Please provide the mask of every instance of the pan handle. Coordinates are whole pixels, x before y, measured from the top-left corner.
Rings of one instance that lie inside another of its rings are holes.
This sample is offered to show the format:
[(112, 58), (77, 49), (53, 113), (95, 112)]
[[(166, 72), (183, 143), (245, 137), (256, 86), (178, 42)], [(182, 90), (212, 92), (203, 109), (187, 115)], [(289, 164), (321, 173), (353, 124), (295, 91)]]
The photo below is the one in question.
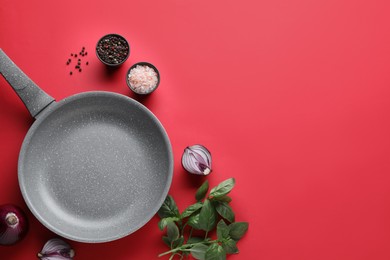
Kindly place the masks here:
[(38, 114), (50, 104), (56, 100), (41, 89), (18, 67), (15, 64), (0, 48), (0, 73), (6, 80), (11, 86), (23, 102), (30, 113), (35, 119)]

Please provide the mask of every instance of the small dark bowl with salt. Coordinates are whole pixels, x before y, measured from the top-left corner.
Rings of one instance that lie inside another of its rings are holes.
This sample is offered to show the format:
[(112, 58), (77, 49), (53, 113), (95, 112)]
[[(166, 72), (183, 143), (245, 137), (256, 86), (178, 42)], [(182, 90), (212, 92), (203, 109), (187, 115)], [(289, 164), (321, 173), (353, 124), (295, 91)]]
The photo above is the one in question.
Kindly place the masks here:
[(141, 95), (146, 95), (150, 94), (156, 90), (160, 83), (160, 75), (158, 70), (153, 64), (146, 62), (138, 62), (131, 66), (126, 74), (126, 82), (129, 88), (135, 93)]
[(99, 39), (96, 46), (96, 54), (99, 60), (104, 64), (108, 66), (113, 67), (119, 66), (125, 62), (128, 58), (130, 54), (130, 46), (127, 40), (121, 35), (112, 33), (113, 34), (108, 34)]

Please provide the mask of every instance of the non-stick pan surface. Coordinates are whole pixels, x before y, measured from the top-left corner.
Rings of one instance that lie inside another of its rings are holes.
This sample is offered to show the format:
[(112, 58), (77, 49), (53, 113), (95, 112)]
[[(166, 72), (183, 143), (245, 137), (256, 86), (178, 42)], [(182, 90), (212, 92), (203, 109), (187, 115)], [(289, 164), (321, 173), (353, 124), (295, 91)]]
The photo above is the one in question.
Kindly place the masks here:
[(57, 103), (52, 102), (36, 116), (36, 120), (28, 132), (19, 155), (18, 174), (21, 191), (28, 206), (35, 216), (48, 228), (63, 237), (82, 242), (103, 242), (115, 240), (131, 233), (143, 226), (158, 210), (166, 196), (172, 179), (173, 161), (171, 146), (166, 132), (155, 116), (143, 105), (125, 96), (108, 92), (86, 92), (65, 99)]
[(112, 240), (126, 235), (137, 229), (147, 222), (158, 209), (166, 195), (172, 169), (172, 159), (169, 141), (163, 129), (155, 116), (139, 103), (121, 95), (105, 92), (90, 92), (73, 96), (62, 101), (52, 109), (41, 115), (30, 129), (24, 141), (19, 158), (18, 176), (21, 190), (27, 204), (36, 217), (50, 229), (63, 236), (75, 240), (93, 242)]

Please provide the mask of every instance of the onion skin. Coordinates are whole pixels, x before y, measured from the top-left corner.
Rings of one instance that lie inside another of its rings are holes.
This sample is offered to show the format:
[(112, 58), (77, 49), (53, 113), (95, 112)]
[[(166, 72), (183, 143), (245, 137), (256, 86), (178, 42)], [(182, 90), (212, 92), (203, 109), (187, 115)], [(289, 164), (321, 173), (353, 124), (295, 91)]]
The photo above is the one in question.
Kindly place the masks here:
[(38, 255), (36, 256), (42, 260), (72, 260), (75, 255), (74, 251), (68, 243), (63, 240), (59, 238), (55, 238), (48, 240), (43, 247), (40, 253), (36, 254)]
[(211, 154), (207, 148), (202, 145), (198, 144), (186, 147), (182, 156), (182, 165), (184, 169), (188, 172), (192, 174), (205, 176), (211, 173), (212, 169), (211, 168)]
[(25, 214), (22, 209), (15, 205), (11, 204), (0, 205), (0, 245), (12, 245), (18, 242), (24, 238), (27, 233), (29, 226), (27, 218)]

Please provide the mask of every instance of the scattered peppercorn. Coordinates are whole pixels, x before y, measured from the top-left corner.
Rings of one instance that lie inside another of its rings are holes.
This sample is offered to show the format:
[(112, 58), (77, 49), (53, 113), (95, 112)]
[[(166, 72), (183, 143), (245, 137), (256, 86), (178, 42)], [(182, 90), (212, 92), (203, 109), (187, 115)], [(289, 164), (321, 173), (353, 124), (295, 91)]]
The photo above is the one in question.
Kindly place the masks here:
[[(70, 57), (72, 57), (68, 59), (66, 63), (67, 67), (72, 61), (72, 59), (75, 59), (77, 63), (74, 68), (80, 72), (82, 72), (82, 67), (81, 69), (82, 63), (82, 57), (86, 56), (85, 48), (84, 45), (81, 49), (81, 51), (74, 53), (70, 53)], [(73, 75), (73, 71), (70, 71), (69, 74), (72, 75)], [(87, 60), (85, 64), (88, 65), (89, 63)], [(79, 54), (79, 58), (78, 56)]]

